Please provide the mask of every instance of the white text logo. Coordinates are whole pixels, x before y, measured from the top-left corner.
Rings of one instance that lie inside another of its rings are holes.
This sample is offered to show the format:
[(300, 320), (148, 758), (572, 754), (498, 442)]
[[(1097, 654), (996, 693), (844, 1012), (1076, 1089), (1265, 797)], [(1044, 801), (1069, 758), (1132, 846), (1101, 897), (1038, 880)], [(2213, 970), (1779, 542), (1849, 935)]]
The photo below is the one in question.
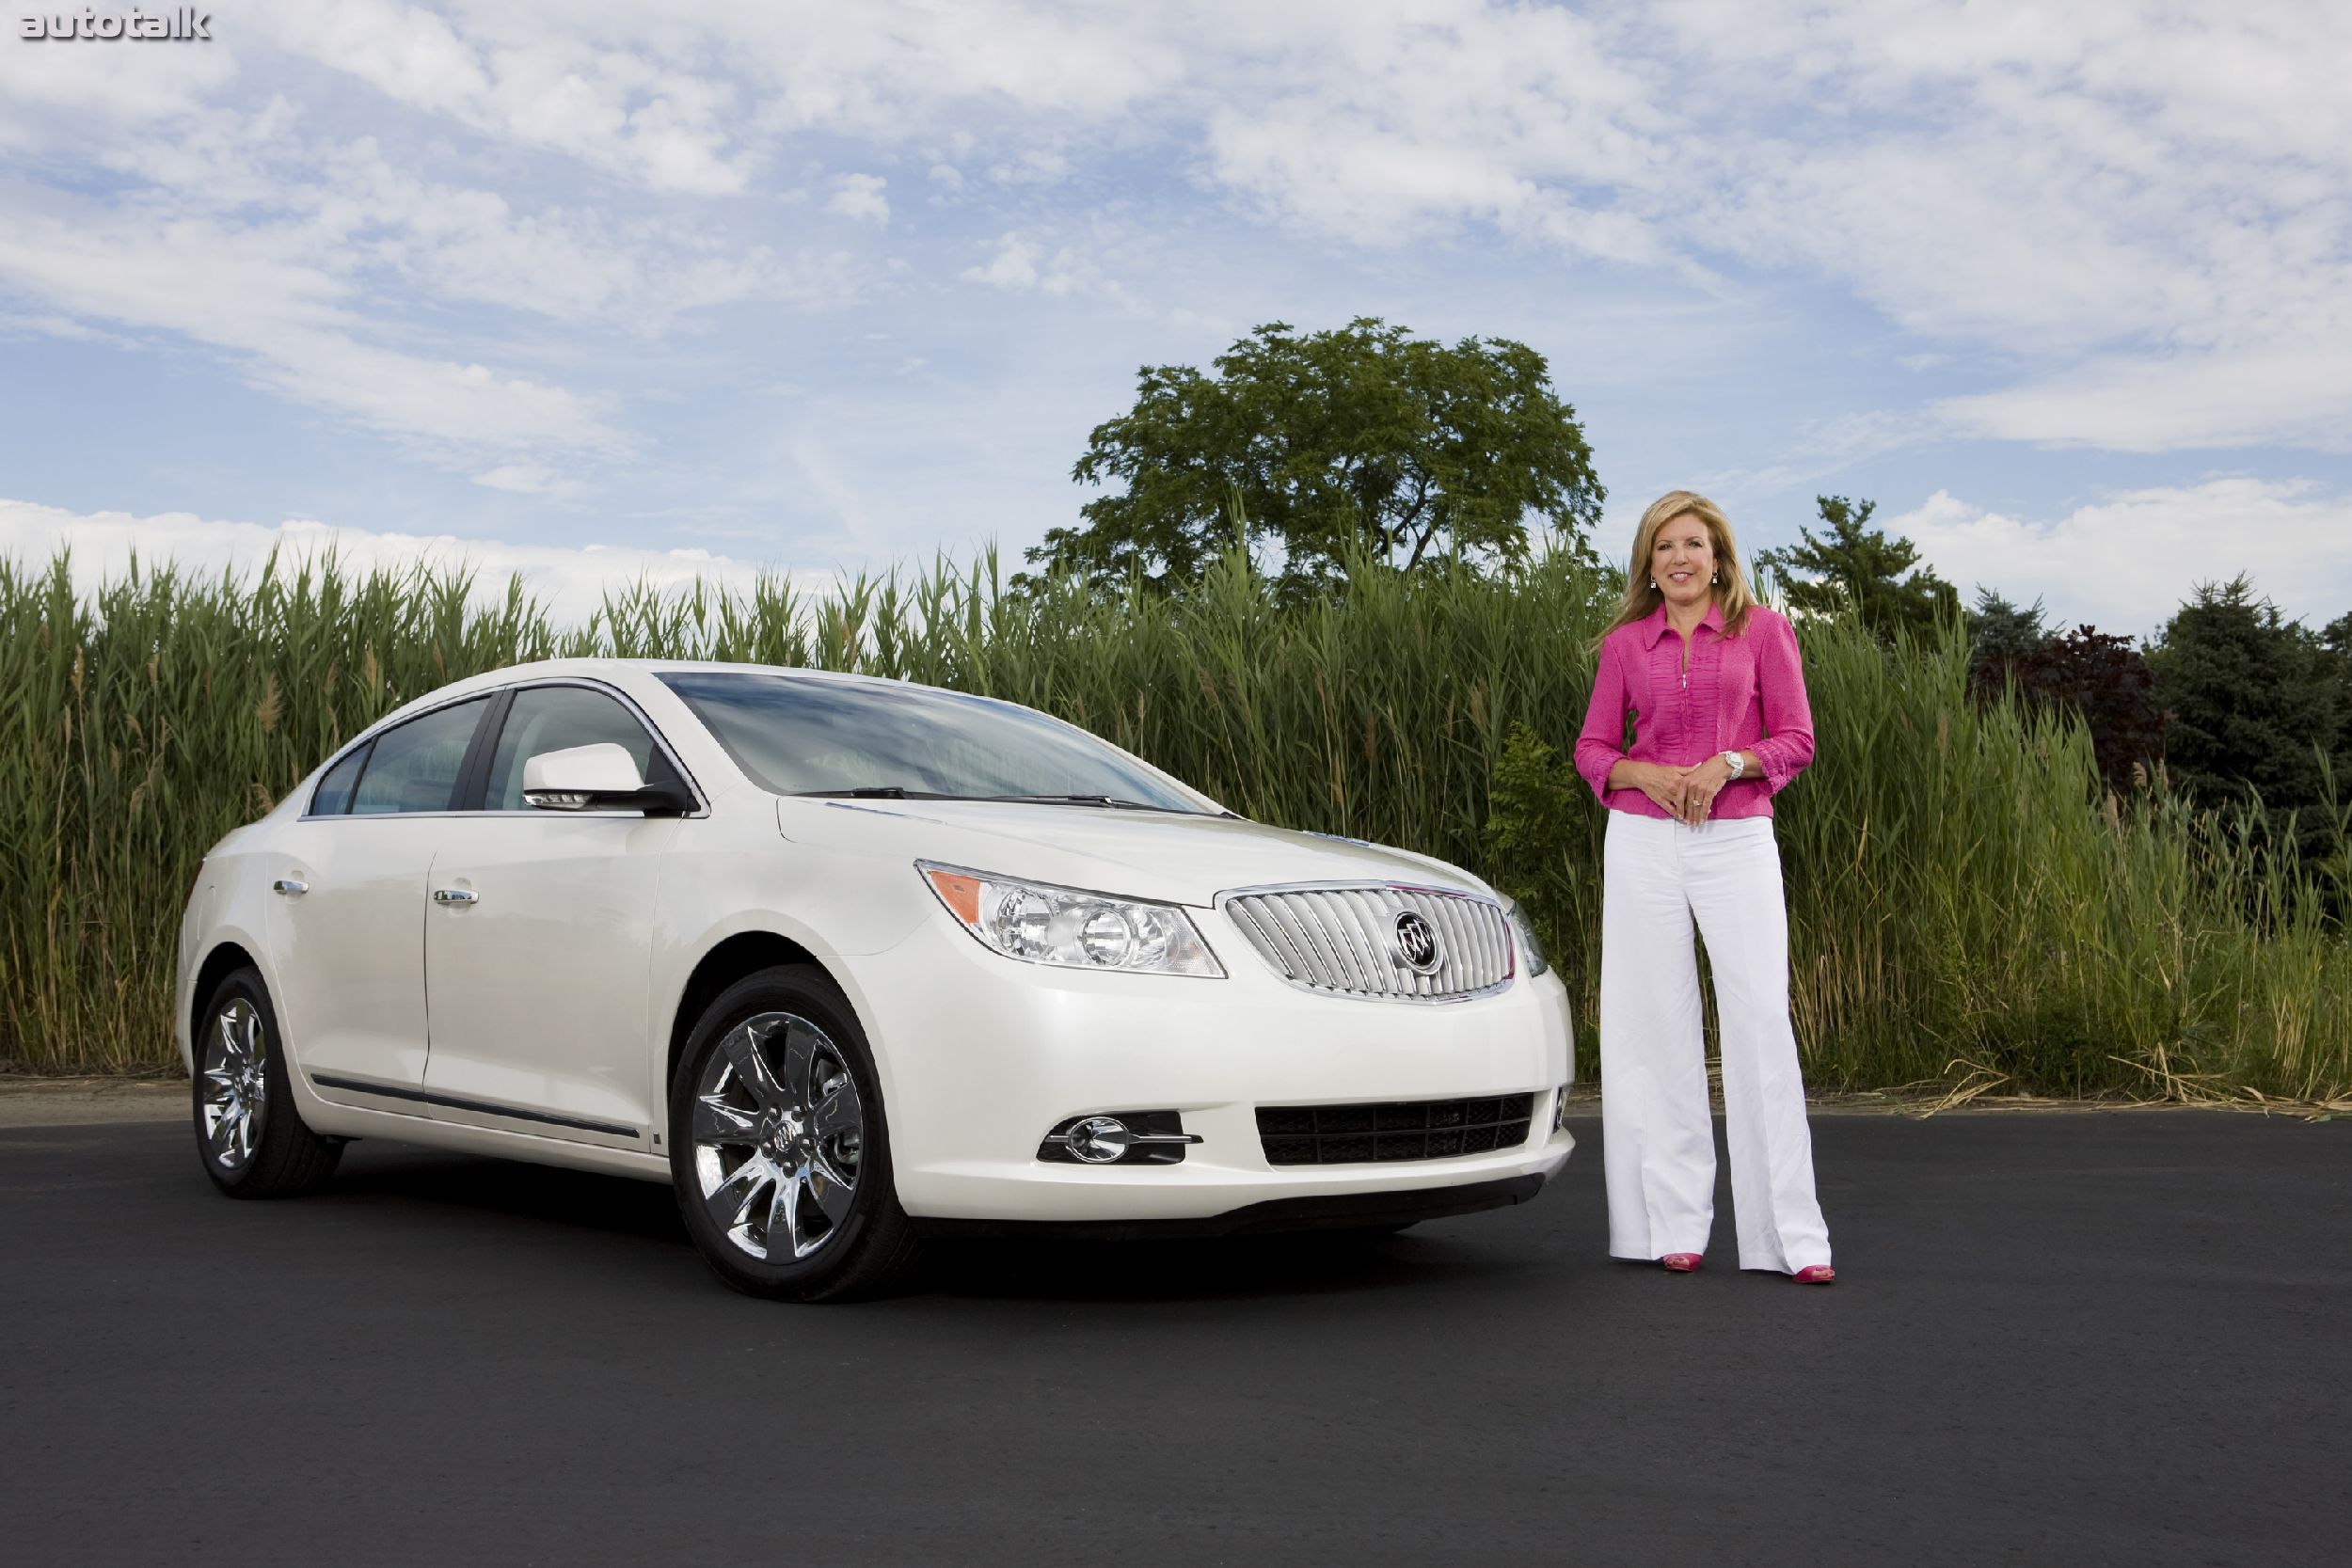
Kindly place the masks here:
[(211, 40), (210, 15), (192, 8), (181, 8), (167, 13), (150, 13), (135, 8), (127, 15), (100, 16), (88, 8), (77, 13), (32, 15), (22, 18), (21, 38), (29, 40)]

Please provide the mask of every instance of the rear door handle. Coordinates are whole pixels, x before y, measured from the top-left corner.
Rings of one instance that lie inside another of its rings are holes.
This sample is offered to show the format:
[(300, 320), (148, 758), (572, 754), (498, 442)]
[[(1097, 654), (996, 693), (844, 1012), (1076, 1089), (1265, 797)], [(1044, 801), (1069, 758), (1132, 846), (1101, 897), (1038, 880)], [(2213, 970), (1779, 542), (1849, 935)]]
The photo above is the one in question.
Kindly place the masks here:
[(281, 878), (273, 882), (273, 891), (282, 895), (297, 896), (309, 892), (309, 883), (291, 878)]
[(442, 888), (434, 890), (433, 897), (436, 902), (447, 905), (470, 905), (478, 902), (479, 895), (475, 891), (453, 888)]

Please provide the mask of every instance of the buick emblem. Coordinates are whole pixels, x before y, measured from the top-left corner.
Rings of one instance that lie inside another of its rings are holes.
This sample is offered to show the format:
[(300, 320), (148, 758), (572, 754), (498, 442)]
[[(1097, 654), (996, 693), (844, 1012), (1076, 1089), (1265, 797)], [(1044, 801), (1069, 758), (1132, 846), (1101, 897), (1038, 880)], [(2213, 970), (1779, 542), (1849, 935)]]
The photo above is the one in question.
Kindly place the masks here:
[(1396, 915), (1393, 926), (1393, 946), (1396, 962), (1422, 975), (1434, 974), (1440, 965), (1441, 957), (1437, 931), (1429, 920), (1418, 911), (1407, 910)]

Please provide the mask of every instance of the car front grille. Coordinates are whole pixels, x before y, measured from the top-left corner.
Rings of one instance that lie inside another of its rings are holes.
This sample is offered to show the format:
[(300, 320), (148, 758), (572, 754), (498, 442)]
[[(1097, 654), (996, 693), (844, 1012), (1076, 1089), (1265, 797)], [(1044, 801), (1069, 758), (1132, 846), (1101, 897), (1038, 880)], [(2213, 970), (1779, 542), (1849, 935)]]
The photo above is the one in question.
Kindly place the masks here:
[[(1481, 896), (1399, 886), (1376, 885), (1282, 888), (1227, 895), (1221, 905), (1265, 961), (1293, 985), (1329, 994), (1378, 1000), (1434, 1002), (1460, 1001), (1493, 992), (1508, 983), (1514, 971), (1508, 921), (1499, 904)], [(1399, 918), (1411, 912), (1423, 918), (1435, 939), (1436, 963), (1427, 974), (1408, 966), (1398, 931)]]
[(1496, 1097), (1422, 1101), (1257, 1108), (1256, 1118), (1265, 1157), (1271, 1165), (1331, 1164), (1441, 1159), (1481, 1154), (1525, 1144), (1533, 1118), (1534, 1093), (1521, 1093)]

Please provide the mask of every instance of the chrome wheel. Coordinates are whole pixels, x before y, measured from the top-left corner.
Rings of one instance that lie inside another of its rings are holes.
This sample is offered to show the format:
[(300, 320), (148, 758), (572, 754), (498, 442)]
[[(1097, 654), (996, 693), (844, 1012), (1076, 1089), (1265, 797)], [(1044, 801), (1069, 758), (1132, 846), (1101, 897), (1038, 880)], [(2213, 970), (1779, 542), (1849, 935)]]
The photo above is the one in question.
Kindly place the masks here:
[(240, 1171), (252, 1161), (262, 1137), (267, 1102), (266, 1036), (261, 1014), (249, 999), (233, 995), (215, 1011), (207, 1037), (205, 1063), (199, 1086), (206, 1156), (225, 1172)]
[(702, 1203), (712, 1226), (746, 1255), (771, 1264), (808, 1259), (834, 1237), (850, 1217), (866, 1134), (863, 1101), (842, 1051), (823, 1030), (797, 1013), (762, 1012), (736, 1026), (707, 1056), (691, 1103), (693, 1164)]

